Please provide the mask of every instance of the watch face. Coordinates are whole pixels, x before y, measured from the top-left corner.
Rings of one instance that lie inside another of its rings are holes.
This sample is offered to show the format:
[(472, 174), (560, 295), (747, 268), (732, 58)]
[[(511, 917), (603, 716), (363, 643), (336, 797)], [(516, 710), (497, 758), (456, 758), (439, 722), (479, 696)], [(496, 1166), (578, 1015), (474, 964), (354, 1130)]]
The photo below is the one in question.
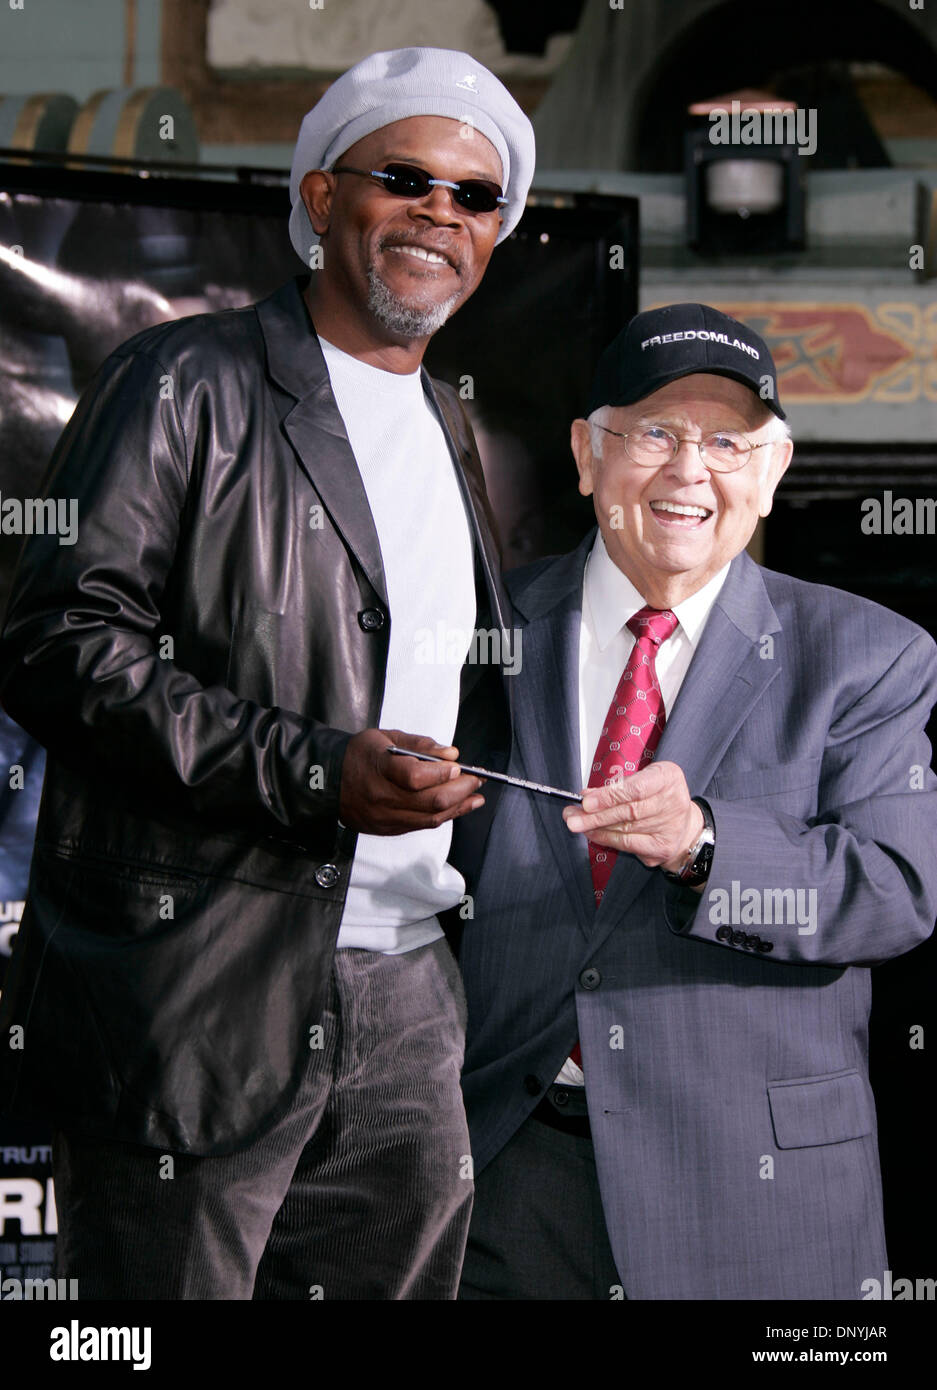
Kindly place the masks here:
[(714, 855), (715, 828), (708, 806), (694, 797), (704, 816), (704, 826), (696, 843), (693, 857), (683, 870), (678, 872), (663, 870), (664, 876), (673, 881), (680, 882), (689, 887), (699, 886), (707, 880)]
[(689, 886), (697, 886), (705, 881), (708, 877), (714, 853), (714, 838), (712, 833), (707, 827), (702, 833), (696, 855), (680, 876), (681, 880)]
[(702, 883), (707, 879), (710, 871), (714, 854), (714, 841), (710, 838), (702, 846), (692, 867), (692, 872), (696, 883)]

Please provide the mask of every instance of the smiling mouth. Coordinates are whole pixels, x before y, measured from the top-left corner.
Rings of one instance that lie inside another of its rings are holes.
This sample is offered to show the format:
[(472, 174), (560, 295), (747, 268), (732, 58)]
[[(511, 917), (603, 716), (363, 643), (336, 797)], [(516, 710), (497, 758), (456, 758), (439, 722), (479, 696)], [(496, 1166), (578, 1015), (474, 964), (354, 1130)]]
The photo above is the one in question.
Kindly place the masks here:
[(393, 252), (428, 265), (440, 265), (455, 269), (448, 257), (439, 251), (412, 243), (390, 243), (385, 245), (383, 249), (387, 252)]
[(713, 514), (712, 510), (699, 505), (678, 503), (660, 500), (652, 501), (649, 505), (659, 523), (665, 526), (691, 529), (704, 525)]

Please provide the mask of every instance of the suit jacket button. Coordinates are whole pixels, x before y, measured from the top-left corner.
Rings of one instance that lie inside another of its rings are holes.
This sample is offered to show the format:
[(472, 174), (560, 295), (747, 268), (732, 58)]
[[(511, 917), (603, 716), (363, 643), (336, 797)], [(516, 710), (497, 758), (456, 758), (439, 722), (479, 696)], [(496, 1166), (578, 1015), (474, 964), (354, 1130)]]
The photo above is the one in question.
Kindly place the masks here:
[(533, 1096), (539, 1095), (543, 1087), (538, 1077), (532, 1074), (528, 1074), (524, 1079), (523, 1083), (524, 1087), (529, 1094)]
[(339, 882), (340, 876), (340, 872), (334, 864), (328, 863), (319, 866), (315, 871), (314, 876), (319, 886), (325, 888), (332, 888)]
[(564, 1106), (568, 1104), (570, 1096), (567, 1090), (557, 1089), (553, 1094), (552, 1098), (555, 1105), (560, 1106)]
[(361, 628), (366, 632), (378, 631), (385, 625), (385, 615), (381, 610), (374, 608), (369, 608), (362, 611), (358, 614), (358, 621)]
[(601, 981), (601, 976), (599, 971), (595, 967), (590, 967), (580, 972), (579, 981), (583, 988), (590, 990), (597, 988)]

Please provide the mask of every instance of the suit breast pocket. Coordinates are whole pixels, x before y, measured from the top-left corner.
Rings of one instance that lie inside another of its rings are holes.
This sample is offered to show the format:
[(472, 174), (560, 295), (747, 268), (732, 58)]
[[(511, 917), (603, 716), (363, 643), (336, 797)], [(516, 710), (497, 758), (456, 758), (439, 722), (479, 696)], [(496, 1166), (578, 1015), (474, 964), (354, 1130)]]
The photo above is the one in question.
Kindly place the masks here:
[(711, 779), (704, 793), (720, 799), (733, 801), (751, 799), (770, 802), (772, 798), (785, 798), (799, 804), (810, 801), (809, 815), (814, 813), (822, 759), (817, 756), (774, 765), (748, 768), (730, 768), (718, 771)]
[(777, 1146), (782, 1149), (807, 1147), (839, 1143), (873, 1133), (875, 1126), (874, 1108), (869, 1085), (856, 1069), (848, 1069), (837, 1073), (769, 1082), (767, 1092)]

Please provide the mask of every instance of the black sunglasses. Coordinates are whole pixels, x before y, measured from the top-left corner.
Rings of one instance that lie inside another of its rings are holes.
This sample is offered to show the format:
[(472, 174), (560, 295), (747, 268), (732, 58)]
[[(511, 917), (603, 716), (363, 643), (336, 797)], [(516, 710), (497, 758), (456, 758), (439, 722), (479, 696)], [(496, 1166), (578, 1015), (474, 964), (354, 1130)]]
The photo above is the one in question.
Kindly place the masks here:
[(433, 177), (425, 170), (415, 165), (395, 162), (387, 164), (383, 171), (354, 169), (348, 166), (337, 166), (331, 172), (335, 174), (348, 173), (380, 180), (385, 190), (394, 196), (406, 198), (422, 198), (427, 196), (436, 185), (451, 189), (453, 201), (470, 213), (487, 213), (508, 202), (499, 185), (492, 181), (477, 179), (466, 179), (455, 182)]

